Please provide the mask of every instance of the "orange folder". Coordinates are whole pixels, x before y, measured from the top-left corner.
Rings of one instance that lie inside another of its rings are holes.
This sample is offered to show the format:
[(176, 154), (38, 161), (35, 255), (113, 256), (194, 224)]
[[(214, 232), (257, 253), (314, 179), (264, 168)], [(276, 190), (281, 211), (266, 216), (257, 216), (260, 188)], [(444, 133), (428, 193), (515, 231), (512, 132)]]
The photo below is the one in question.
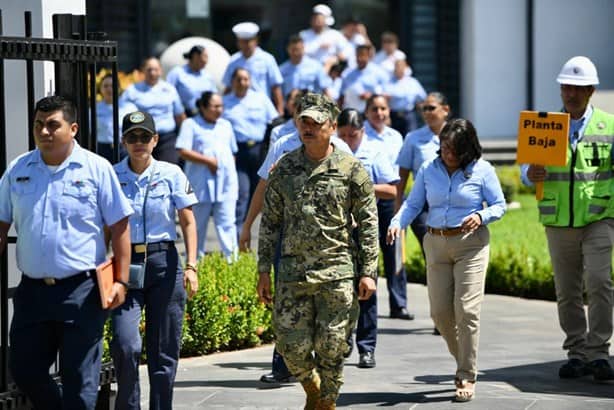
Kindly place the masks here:
[(111, 293), (114, 281), (115, 275), (115, 261), (112, 257), (96, 267), (96, 273), (101, 303), (103, 309), (108, 309), (110, 305), (108, 299)]

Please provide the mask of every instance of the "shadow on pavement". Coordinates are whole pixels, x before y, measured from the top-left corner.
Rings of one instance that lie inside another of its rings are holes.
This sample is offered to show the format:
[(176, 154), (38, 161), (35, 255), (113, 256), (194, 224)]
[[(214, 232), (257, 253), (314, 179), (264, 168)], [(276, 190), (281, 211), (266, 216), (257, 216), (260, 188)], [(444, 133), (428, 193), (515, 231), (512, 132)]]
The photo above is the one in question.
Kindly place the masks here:
[[(384, 392), (345, 393), (342, 393), (337, 401), (337, 406), (347, 406), (361, 404), (376, 404), (383, 407), (388, 406), (392, 406), (404, 403), (421, 403), (444, 402), (451, 402), (450, 393), (454, 393), (454, 388), (446, 388), (448, 389), (433, 390), (420, 392), (406, 393)], [(438, 396), (444, 394), (446, 396)]]
[(265, 371), (270, 370), (271, 366), (271, 361), (267, 362), (227, 362), (215, 363), (212, 365), (224, 368), (232, 368), (240, 370), (247, 370), (260, 369)]
[(248, 389), (267, 390), (290, 386), (294, 386), (296, 383), (287, 383), (271, 384), (263, 383), (258, 380), (191, 380), (189, 381), (175, 381), (174, 387), (177, 388), (212, 387), (238, 389)]

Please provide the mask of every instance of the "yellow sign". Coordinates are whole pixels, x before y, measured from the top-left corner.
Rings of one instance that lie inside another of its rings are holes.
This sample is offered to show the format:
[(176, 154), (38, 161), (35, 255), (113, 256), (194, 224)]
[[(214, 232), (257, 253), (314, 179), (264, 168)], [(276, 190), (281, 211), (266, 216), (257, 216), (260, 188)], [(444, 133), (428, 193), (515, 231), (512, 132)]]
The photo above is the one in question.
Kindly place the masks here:
[(562, 166), (566, 165), (568, 140), (569, 120), (569, 114), (565, 113), (560, 113), (528, 111), (521, 111), (519, 119), (519, 125), (517, 149), (517, 163), (529, 164)]

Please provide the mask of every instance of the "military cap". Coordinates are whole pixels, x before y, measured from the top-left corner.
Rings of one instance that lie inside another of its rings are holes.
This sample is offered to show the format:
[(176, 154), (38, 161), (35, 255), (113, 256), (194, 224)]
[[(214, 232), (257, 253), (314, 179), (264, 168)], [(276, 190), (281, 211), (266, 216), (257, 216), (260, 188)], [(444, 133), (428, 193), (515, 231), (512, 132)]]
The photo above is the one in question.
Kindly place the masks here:
[(152, 117), (149, 113), (140, 111), (136, 111), (125, 115), (123, 119), (122, 127), (122, 131), (123, 135), (127, 134), (131, 131), (135, 129), (142, 129), (152, 134), (156, 134), (156, 130), (154, 121)]
[(259, 26), (252, 22), (243, 22), (239, 23), (232, 27), (233, 32), (238, 39), (250, 39), (256, 37), (259, 31)]
[(335, 122), (340, 111), (336, 104), (328, 97), (322, 94), (310, 93), (306, 93), (302, 98), (299, 105), (297, 117), (308, 117), (321, 124), (328, 120)]

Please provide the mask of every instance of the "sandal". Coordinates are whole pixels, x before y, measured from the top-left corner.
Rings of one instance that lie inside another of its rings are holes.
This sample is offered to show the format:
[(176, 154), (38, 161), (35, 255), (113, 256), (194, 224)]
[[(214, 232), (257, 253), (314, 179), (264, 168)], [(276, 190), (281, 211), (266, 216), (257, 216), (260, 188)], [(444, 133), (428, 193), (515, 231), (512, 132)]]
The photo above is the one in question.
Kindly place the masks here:
[(470, 401), (474, 398), (475, 394), (475, 381), (472, 381), (464, 379), (455, 378), (455, 387), (456, 385), (455, 399), (453, 399), (457, 402), (466, 402)]

